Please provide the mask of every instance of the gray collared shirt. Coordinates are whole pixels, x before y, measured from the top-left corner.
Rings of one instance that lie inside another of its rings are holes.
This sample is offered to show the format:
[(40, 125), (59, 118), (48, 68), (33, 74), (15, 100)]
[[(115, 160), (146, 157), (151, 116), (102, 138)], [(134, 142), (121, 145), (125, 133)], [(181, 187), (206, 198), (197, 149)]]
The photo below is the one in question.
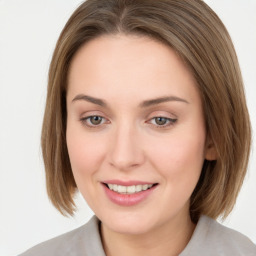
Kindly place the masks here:
[[(256, 256), (256, 245), (252, 243), (249, 239), (240, 233), (224, 226), (209, 217), (201, 216), (190, 241), (184, 250), (179, 256), (252, 256)], [(104, 252), (100, 236), (99, 227), (99, 221), (96, 216), (93, 216), (89, 222), (81, 227), (72, 231), (42, 243), (34, 247), (19, 256), (97, 256), (106, 256)]]

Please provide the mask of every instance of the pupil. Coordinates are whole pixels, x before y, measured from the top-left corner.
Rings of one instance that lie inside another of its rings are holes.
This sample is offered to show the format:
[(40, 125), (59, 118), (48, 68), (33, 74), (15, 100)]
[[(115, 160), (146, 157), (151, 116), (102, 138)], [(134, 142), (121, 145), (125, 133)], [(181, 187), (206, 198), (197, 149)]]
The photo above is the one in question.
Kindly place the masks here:
[(166, 122), (166, 118), (161, 117), (157, 117), (156, 119), (156, 123), (159, 125), (164, 125)]
[(101, 123), (102, 119), (102, 118), (98, 116), (94, 116), (92, 117), (91, 118), (91, 122), (93, 125), (97, 125)]

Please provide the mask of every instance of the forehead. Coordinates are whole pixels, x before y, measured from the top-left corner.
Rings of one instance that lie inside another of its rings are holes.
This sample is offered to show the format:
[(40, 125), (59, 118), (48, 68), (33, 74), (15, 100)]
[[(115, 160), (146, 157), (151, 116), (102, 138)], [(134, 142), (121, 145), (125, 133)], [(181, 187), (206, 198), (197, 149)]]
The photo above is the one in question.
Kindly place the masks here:
[(121, 91), (127, 99), (130, 93), (135, 98), (141, 97), (146, 98), (159, 97), (171, 94), (190, 97), (197, 92), (196, 84), (192, 74), (171, 47), (147, 37), (126, 35), (107, 35), (91, 40), (80, 48), (74, 57), (71, 63), (68, 80), (68, 96), (83, 93), (89, 94), (100, 97), (100, 98), (110, 96), (117, 92), (119, 98)]

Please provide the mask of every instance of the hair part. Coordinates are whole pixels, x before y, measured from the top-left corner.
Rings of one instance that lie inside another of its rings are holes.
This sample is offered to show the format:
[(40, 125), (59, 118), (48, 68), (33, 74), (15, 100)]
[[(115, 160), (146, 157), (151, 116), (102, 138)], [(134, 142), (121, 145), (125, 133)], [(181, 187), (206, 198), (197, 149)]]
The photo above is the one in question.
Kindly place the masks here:
[(181, 58), (190, 70), (196, 80), (202, 100), (208, 138), (217, 152), (217, 161), (211, 161), (205, 160), (200, 178), (191, 198), (190, 211), (192, 220), (196, 222), (202, 213), (215, 219), (219, 216), (226, 217), (232, 210), (246, 173), (250, 150), (251, 132), (249, 117), (245, 98), (242, 78), (236, 54), (230, 37), (224, 25), (213, 11), (202, 0), (107, 0), (87, 0), (75, 11), (66, 24), (56, 44), (49, 71), (48, 89), (41, 141), (46, 174), (47, 192), (54, 206), (64, 215), (72, 215), (75, 209), (73, 198), (77, 189), (70, 164), (66, 142), (66, 93), (68, 85), (68, 73), (72, 59), (81, 46), (93, 39), (103, 35), (114, 35), (118, 34), (146, 36), (164, 43), (173, 49)]

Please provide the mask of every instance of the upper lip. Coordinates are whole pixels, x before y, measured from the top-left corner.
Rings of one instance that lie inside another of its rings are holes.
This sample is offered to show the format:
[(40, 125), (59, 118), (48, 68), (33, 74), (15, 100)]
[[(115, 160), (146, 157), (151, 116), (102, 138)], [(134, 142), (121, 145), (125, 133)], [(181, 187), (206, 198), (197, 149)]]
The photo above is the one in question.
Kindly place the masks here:
[(113, 179), (115, 180), (105, 180), (101, 183), (110, 184), (115, 184), (125, 186), (140, 185), (152, 185), (157, 183), (144, 181), (135, 180), (125, 181), (119, 180)]

